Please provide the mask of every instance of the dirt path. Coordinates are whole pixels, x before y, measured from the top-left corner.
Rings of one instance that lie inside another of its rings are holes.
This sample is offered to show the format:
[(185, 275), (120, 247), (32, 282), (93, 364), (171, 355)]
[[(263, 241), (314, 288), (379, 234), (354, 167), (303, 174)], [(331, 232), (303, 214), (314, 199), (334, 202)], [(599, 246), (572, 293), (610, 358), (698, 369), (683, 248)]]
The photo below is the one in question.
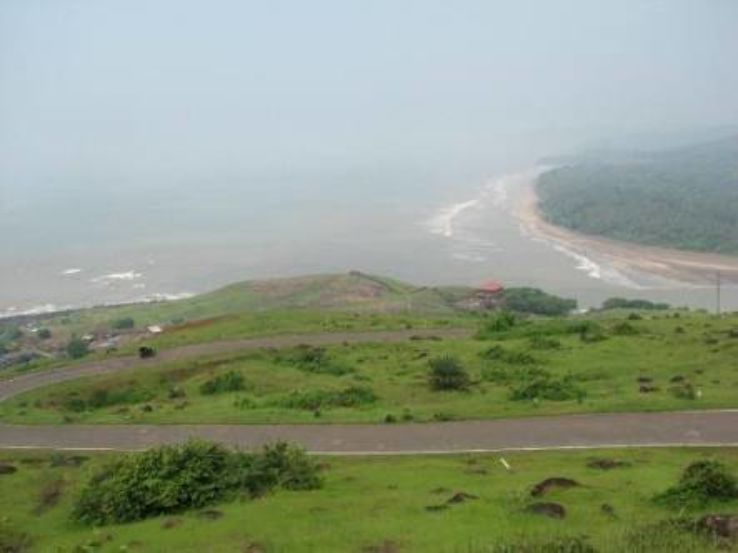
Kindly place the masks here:
[(244, 448), (252, 448), (277, 440), (297, 442), (313, 453), (336, 454), (419, 454), (537, 449), (589, 448), (637, 446), (738, 446), (738, 410), (730, 411), (578, 415), (499, 420), (417, 424), (377, 425), (162, 425), (110, 426), (76, 425), (48, 426), (0, 425), (0, 448), (44, 448), (86, 450), (136, 450), (159, 444), (180, 442), (194, 436)]
[(183, 359), (264, 348), (279, 348), (290, 347), (302, 344), (319, 345), (327, 345), (381, 342), (386, 343), (407, 341), (414, 337), (428, 338), (435, 337), (446, 339), (469, 338), (474, 333), (474, 329), (446, 328), (444, 329), (421, 329), (378, 331), (287, 335), (272, 337), (264, 337), (189, 345), (161, 351), (154, 359), (142, 360), (134, 356), (113, 358), (75, 366), (31, 373), (0, 381), (0, 402), (22, 393), (46, 386), (85, 377), (114, 373), (147, 365), (153, 365)]

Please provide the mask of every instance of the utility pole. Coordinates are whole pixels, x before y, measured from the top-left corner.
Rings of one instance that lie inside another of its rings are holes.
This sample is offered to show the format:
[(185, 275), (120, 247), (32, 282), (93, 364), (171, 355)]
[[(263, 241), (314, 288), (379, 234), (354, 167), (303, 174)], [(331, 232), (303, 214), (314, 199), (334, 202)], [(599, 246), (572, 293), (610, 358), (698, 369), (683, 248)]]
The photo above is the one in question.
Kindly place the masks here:
[(716, 314), (719, 316), (721, 313), (721, 273), (718, 271), (716, 274)]

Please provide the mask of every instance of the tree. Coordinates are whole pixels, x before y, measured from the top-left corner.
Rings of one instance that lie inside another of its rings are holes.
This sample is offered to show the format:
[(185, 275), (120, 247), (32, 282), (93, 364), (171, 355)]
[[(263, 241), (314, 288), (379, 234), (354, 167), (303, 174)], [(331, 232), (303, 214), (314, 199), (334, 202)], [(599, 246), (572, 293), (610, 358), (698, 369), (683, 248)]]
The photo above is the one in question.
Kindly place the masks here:
[(429, 360), (429, 384), (433, 390), (464, 390), (468, 388), (470, 383), (469, 375), (456, 358), (447, 355)]

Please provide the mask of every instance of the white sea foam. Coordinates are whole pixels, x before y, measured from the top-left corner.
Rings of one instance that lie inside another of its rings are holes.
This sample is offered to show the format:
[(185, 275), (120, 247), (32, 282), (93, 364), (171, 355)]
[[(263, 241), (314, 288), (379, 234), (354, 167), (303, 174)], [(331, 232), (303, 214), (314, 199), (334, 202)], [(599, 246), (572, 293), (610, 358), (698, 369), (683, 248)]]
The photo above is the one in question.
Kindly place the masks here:
[(454, 237), (455, 230), (454, 226), (456, 218), (465, 211), (476, 206), (480, 203), (480, 198), (469, 200), (469, 201), (458, 203), (442, 209), (428, 222), (428, 226), (431, 232), (435, 234), (450, 238)]
[(75, 275), (80, 273), (84, 270), (80, 268), (71, 268), (64, 270), (61, 274), (65, 276), (68, 276)]
[(112, 273), (93, 278), (90, 282), (97, 283), (107, 283), (119, 281), (133, 281), (139, 279), (143, 277), (142, 273), (131, 270), (131, 271), (116, 273)]
[(69, 309), (69, 306), (58, 306), (50, 303), (48, 304), (44, 304), (22, 309), (14, 306), (8, 308), (0, 312), (0, 319), (11, 317), (36, 315), (52, 313)]

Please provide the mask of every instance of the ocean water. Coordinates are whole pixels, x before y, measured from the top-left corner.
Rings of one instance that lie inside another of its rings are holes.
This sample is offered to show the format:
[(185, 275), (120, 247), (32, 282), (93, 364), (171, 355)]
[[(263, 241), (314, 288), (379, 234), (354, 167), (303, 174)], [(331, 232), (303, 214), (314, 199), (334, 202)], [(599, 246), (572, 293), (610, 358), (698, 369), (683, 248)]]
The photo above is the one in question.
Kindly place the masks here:
[[(716, 302), (713, 286), (690, 286), (645, 275), (621, 274), (591, 252), (579, 252), (530, 234), (514, 214), (522, 186), (533, 174), (534, 169), (501, 170), (491, 177), (482, 172), (398, 170), (356, 170), (337, 173), (184, 180), (164, 183), (102, 180), (98, 183), (55, 182), (0, 190), (0, 315), (57, 310), (70, 307), (187, 297), (237, 280), (356, 270), (388, 275), (419, 284), (474, 284), (494, 278), (510, 286), (534, 286), (579, 299), (581, 306), (592, 306), (611, 296), (639, 297), (711, 309)], [(738, 310), (738, 289), (723, 289), (724, 308)]]

